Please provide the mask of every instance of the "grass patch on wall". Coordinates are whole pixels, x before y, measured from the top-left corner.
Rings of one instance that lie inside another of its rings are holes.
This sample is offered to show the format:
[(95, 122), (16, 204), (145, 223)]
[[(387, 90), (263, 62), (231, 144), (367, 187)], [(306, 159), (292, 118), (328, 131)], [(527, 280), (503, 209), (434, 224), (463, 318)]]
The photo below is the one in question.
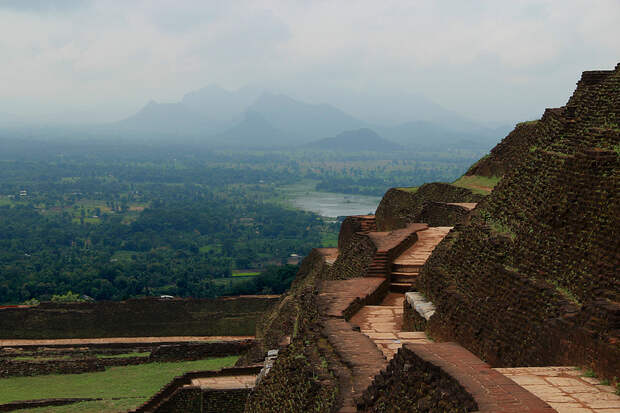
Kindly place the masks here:
[(396, 189), (403, 191), (414, 193), (420, 188), (418, 187), (400, 187)]
[(497, 176), (489, 177), (475, 175), (471, 175), (467, 176), (465, 175), (453, 182), (453, 185), (464, 188), (469, 189), (473, 192), (479, 194), (486, 195), (490, 194), (493, 189), (502, 178)]

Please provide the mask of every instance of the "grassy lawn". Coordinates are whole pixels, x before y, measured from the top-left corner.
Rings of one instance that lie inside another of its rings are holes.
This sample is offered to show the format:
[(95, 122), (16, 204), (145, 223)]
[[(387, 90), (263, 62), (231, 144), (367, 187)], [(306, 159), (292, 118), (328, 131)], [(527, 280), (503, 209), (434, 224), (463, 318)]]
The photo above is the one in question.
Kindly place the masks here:
[[(101, 411), (118, 411), (135, 407), (145, 401), (173, 378), (186, 372), (200, 370), (214, 370), (234, 365), (238, 356), (225, 357), (194, 361), (167, 363), (154, 363), (132, 366), (112, 367), (103, 372), (61, 375), (51, 375), (28, 377), (16, 377), (0, 379), (0, 404), (7, 403), (13, 401), (49, 398), (62, 398), (81, 397), (102, 398), (107, 400), (54, 407), (29, 410), (38, 412)], [(120, 400), (110, 400), (116, 397)]]
[(463, 176), (454, 182), (453, 185), (460, 187), (466, 188), (472, 190), (472, 192), (484, 195), (488, 195), (499, 181), (500, 181), (501, 177), (493, 176), (495, 177), (488, 177), (473, 175), (469, 176)]

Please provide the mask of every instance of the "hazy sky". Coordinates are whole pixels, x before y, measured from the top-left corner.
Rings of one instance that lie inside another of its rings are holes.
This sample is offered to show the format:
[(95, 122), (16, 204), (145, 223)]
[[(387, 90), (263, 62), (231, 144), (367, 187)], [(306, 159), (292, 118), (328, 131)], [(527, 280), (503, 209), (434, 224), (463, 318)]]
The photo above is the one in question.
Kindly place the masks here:
[[(538, 117), (544, 108), (564, 105), (582, 70), (613, 68), (620, 60), (620, 0), (463, 1), (319, 0), (308, 1), (100, 0), (0, 0), (0, 111), (28, 117), (54, 116), (61, 120), (72, 117), (87, 120), (108, 120), (126, 117), (150, 100), (177, 101), (187, 92), (215, 83), (232, 90), (249, 84), (284, 92), (305, 101), (341, 103), (345, 94), (399, 99), (402, 94), (421, 94), (450, 109), (476, 120), (508, 121)], [(360, 116), (353, 104), (342, 108)]]

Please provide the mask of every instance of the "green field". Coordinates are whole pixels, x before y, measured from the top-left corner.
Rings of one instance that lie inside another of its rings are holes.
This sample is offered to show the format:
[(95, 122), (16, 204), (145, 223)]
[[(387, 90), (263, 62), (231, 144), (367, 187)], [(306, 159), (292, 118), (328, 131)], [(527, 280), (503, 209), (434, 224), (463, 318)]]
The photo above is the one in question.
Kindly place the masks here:
[(78, 397), (103, 398), (103, 401), (87, 402), (63, 406), (33, 409), (27, 411), (40, 412), (116, 412), (133, 408), (144, 402), (163, 386), (175, 377), (189, 371), (206, 370), (215, 370), (234, 365), (238, 356), (225, 357), (194, 361), (167, 363), (153, 363), (140, 365), (117, 367), (112, 367), (103, 372), (61, 375), (51, 375), (28, 377), (17, 377), (0, 379), (0, 404), (16, 401), (49, 398), (71, 398)]

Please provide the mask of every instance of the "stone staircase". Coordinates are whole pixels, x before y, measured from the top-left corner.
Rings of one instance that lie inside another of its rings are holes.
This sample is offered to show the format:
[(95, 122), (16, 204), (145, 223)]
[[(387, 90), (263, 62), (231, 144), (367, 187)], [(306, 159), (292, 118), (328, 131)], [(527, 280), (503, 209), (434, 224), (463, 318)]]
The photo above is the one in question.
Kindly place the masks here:
[(390, 290), (394, 292), (404, 293), (410, 290), (410, 289), (415, 283), (423, 265), (405, 264), (398, 264), (392, 263), (390, 277), (391, 285)]
[(369, 268), (367, 272), (366, 276), (371, 277), (380, 277), (387, 278), (390, 272), (390, 263), (389, 255), (387, 251), (377, 251)]

